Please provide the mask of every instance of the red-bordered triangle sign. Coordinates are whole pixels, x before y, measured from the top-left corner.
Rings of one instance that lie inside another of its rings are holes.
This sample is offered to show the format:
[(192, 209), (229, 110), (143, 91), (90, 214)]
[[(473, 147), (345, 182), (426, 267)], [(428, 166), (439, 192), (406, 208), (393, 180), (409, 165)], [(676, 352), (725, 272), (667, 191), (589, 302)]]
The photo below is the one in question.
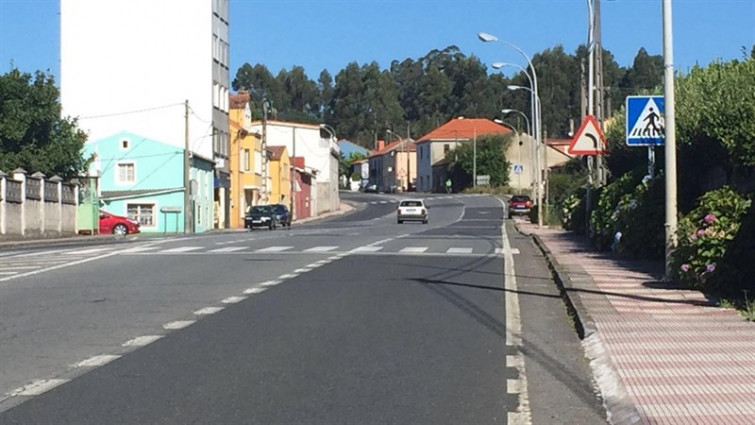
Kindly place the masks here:
[(568, 149), (568, 154), (579, 155), (599, 155), (607, 152), (607, 145), (605, 137), (595, 117), (591, 115), (588, 115), (573, 138)]

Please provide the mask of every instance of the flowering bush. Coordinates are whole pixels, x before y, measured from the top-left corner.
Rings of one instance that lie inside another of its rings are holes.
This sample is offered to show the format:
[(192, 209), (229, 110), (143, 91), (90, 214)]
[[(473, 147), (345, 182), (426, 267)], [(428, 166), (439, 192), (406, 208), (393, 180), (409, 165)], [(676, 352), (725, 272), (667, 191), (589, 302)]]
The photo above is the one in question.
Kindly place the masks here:
[(615, 227), (622, 235), (617, 250), (623, 254), (634, 258), (655, 259), (663, 259), (665, 251), (665, 233), (664, 229), (665, 211), (665, 178), (661, 175), (651, 179), (647, 178), (637, 185), (632, 192), (624, 195), (619, 202), (616, 208)]
[(625, 173), (616, 180), (595, 192), (598, 197), (596, 208), (591, 212), (590, 223), (591, 228), (590, 235), (593, 245), (599, 250), (606, 250), (610, 248), (617, 230), (616, 223), (618, 216), (618, 205), (623, 196), (628, 193), (631, 193), (641, 178), (634, 173)]
[(740, 229), (740, 221), (752, 202), (726, 186), (717, 190), (708, 192), (700, 198), (698, 206), (679, 222), (678, 231), (678, 247), (673, 254), (673, 262), (677, 279), (681, 282), (700, 289), (709, 290), (723, 290), (720, 270), (727, 267), (724, 261), (727, 251)]

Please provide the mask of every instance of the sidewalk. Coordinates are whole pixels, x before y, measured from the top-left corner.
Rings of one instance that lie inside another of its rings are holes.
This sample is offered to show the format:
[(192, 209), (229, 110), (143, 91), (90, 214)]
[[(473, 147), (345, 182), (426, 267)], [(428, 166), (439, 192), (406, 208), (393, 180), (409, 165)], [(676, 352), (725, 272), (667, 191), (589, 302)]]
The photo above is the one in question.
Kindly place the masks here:
[(603, 397), (610, 423), (615, 425), (634, 424), (700, 424), (755, 425), (755, 324), (744, 321), (734, 310), (717, 307), (698, 292), (669, 287), (660, 281), (663, 274), (662, 262), (634, 261), (619, 259), (611, 254), (593, 251), (583, 236), (560, 230), (542, 228), (520, 221), (517, 226), (521, 233), (532, 235), (549, 262), (583, 339), (582, 344)]

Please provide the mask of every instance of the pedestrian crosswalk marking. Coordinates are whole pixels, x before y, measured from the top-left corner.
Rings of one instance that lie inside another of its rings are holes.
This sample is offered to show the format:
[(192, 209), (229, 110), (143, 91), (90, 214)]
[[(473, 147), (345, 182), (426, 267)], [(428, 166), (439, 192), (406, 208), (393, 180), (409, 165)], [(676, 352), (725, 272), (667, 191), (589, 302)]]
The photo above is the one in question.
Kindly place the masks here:
[(446, 253), (451, 254), (470, 254), (473, 252), (473, 248), (460, 248), (452, 247), (447, 250)]
[(423, 253), (428, 250), (428, 247), (407, 247), (402, 249), (398, 252), (403, 253)]
[(354, 249), (353, 252), (377, 252), (383, 249), (383, 247), (381, 246), (365, 246)]
[(186, 246), (184, 247), (180, 247), (172, 248), (160, 251), (163, 253), (179, 253), (193, 251), (202, 249), (205, 247), (197, 246)]
[(245, 249), (245, 247), (223, 247), (225, 248), (220, 248), (211, 250), (208, 252), (219, 253), (223, 253), (239, 251)]
[(128, 253), (135, 253), (147, 251), (155, 249), (157, 247), (151, 246), (145, 246), (141, 247), (135, 247), (127, 249), (121, 252)]
[(84, 255), (97, 253), (105, 250), (109, 248), (104, 247), (100, 247), (98, 248), (93, 248), (75, 251), (71, 251), (63, 252), (63, 254), (68, 255)]
[(256, 250), (254, 251), (258, 253), (275, 252), (280, 252), (288, 250), (293, 248), (295, 247), (289, 246), (273, 246), (269, 247)]
[(338, 248), (338, 246), (316, 246), (318, 247), (308, 248), (310, 249), (305, 249), (304, 252), (326, 252), (334, 250)]

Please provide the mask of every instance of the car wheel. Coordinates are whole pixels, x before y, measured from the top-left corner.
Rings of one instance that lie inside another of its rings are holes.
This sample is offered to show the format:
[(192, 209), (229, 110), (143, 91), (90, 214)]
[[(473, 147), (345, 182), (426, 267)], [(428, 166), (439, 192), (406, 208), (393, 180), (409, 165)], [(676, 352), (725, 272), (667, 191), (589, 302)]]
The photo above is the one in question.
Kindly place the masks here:
[(122, 224), (118, 224), (114, 226), (112, 233), (120, 236), (124, 236), (128, 234), (128, 230), (126, 226)]
[(427, 224), (428, 222), (428, 220), (426, 219), (422, 221), (423, 224)]
[(403, 221), (401, 220), (397, 220), (397, 224), (403, 224)]

